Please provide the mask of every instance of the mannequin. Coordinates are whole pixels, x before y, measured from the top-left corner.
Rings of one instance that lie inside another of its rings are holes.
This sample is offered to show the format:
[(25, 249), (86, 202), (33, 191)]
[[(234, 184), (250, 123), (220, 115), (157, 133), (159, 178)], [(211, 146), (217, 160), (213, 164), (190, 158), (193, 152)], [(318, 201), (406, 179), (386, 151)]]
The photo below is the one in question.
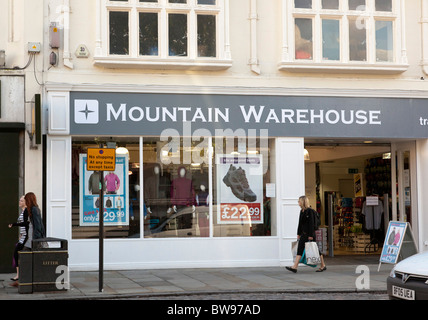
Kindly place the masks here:
[[(174, 212), (178, 212), (181, 208), (192, 206), (194, 211), (195, 198), (194, 193), (192, 181), (191, 179), (186, 178), (186, 171), (185, 167), (179, 167), (178, 172), (179, 176), (172, 181), (171, 190), (171, 204), (173, 208)], [(183, 215), (179, 220), (181, 223), (178, 228), (192, 228), (191, 215)]]
[(180, 167), (178, 171), (179, 175), (177, 178), (172, 181), (171, 190), (171, 204), (174, 206), (187, 206), (194, 205), (194, 193), (192, 181), (191, 179), (186, 178), (186, 171), (185, 167)]
[(197, 206), (208, 206), (209, 204), (209, 194), (206, 190), (205, 183), (202, 183), (200, 186), (200, 191), (196, 196), (196, 202)]
[[(149, 170), (145, 172), (144, 189), (144, 200), (147, 210), (148, 222), (152, 218), (161, 221), (166, 217), (167, 213), (169, 200), (170, 190), (170, 180), (167, 173), (163, 173), (159, 164), (155, 163), (153, 167)], [(150, 223), (146, 226), (148, 231), (150, 224)]]
[(200, 193), (199, 191), (196, 197), (196, 203), (198, 207), (198, 223), (201, 237), (209, 237), (209, 213), (208, 208), (210, 200), (209, 198), (210, 196), (207, 190), (206, 191), (205, 183), (200, 184)]
[(155, 165), (152, 172), (151, 170), (151, 174), (146, 180), (144, 186), (144, 197), (146, 204), (148, 212), (151, 213), (151, 207), (159, 197), (158, 190), (159, 192), (159, 177), (160, 169), (158, 164), (155, 164)]

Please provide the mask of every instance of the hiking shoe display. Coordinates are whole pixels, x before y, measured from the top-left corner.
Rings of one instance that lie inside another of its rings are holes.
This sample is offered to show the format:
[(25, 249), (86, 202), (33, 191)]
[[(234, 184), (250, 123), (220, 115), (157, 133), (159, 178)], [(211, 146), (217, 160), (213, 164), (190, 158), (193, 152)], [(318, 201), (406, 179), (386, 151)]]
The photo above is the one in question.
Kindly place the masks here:
[(230, 187), (233, 194), (239, 199), (243, 201), (250, 202), (256, 201), (257, 197), (255, 193), (250, 189), (246, 175), (245, 171), (241, 167), (237, 168), (231, 164), (229, 169), (226, 175), (224, 176), (223, 181), (226, 186)]

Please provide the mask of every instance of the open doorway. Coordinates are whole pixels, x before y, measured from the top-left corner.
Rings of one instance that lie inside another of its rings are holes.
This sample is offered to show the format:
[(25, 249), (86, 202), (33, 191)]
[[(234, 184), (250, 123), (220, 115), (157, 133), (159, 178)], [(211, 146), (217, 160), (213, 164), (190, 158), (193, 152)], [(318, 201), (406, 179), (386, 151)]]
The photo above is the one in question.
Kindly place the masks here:
[[(333, 143), (322, 141), (309, 142), (305, 142), (305, 147), (309, 154), (309, 160), (305, 161), (306, 174), (305, 179), (305, 193), (310, 198), (311, 206), (321, 214), (321, 227), (317, 235), (317, 241), (323, 253), (330, 256), (351, 255), (380, 255), (388, 223), (392, 219), (391, 196), (392, 187), (391, 182), (391, 143)], [(327, 237), (332, 234), (332, 241)]]

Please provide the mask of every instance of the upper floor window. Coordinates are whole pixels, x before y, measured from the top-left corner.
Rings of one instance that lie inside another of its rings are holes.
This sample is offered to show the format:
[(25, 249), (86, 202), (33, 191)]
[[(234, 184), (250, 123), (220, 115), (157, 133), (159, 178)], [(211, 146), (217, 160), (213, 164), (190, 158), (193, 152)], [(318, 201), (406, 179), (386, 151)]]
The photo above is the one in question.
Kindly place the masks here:
[(136, 66), (159, 68), (170, 67), (212, 69), (229, 67), (231, 63), (228, 39), (229, 26), (225, 15), (229, 0), (98, 0), (101, 2), (100, 9), (100, 29), (95, 63), (114, 66), (126, 64)]
[(406, 70), (407, 64), (402, 18), (401, 4), (403, 0), (283, 0), (284, 10), (284, 22), (283, 53), (282, 62), (280, 68), (287, 69), (313, 70), (317, 69), (328, 70), (380, 72), (402, 72)]

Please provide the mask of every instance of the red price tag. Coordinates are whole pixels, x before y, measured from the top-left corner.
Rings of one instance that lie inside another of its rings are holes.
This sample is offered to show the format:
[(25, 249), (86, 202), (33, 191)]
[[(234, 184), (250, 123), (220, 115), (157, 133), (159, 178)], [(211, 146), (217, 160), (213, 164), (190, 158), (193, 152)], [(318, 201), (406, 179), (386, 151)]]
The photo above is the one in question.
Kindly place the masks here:
[(240, 223), (261, 222), (261, 216), (260, 203), (250, 203), (246, 204), (238, 203), (229, 203), (225, 204), (220, 204), (220, 222), (229, 223)]

